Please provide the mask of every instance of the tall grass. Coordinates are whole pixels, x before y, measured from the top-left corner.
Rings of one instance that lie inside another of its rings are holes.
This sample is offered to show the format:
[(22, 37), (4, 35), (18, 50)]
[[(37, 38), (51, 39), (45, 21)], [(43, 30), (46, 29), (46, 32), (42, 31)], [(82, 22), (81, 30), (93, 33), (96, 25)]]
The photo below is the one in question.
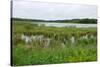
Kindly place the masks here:
[[(63, 63), (77, 62), (81, 62), (96, 61), (97, 59), (97, 41), (96, 43), (97, 39), (96, 28), (66, 28), (62, 27), (64, 28), (51, 27), (39, 26), (36, 24), (32, 24), (27, 22), (27, 23), (24, 21), (13, 21), (13, 25), (12, 30), (13, 28), (12, 34), (13, 42), (12, 40), (13, 44), (12, 42), (13, 49), (12, 47), (13, 51), (12, 52), (13, 56), (12, 55), (13, 62), (12, 60), (14, 66), (15, 65), (31, 65), (42, 64), (46, 64)], [(20, 39), (22, 33), (23, 34), (30, 36), (33, 35), (44, 35), (45, 38), (47, 38), (47, 37), (52, 39), (49, 46), (50, 47), (44, 48), (44, 42), (36, 41), (32, 41), (31, 43), (25, 44), (25, 42), (24, 41)], [(84, 39), (80, 40), (80, 37), (84, 34), (88, 34), (88, 39)], [(70, 38), (74, 36), (76, 39), (74, 44), (71, 43)], [(65, 46), (63, 47), (60, 45), (63, 43), (63, 41)], [(92, 38), (90, 38), (91, 35), (95, 36)], [(65, 42), (64, 40), (65, 38)]]

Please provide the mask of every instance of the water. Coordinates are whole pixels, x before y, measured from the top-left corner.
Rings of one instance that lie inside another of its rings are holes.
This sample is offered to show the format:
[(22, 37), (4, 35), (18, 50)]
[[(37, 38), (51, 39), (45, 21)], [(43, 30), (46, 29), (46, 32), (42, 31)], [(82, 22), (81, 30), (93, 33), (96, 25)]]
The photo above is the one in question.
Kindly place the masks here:
[(38, 24), (40, 27), (42, 25), (47, 26), (60, 27), (70, 27), (83, 28), (96, 28), (97, 26), (97, 24), (84, 24), (72, 23), (61, 23), (49, 22), (38, 22), (34, 24)]

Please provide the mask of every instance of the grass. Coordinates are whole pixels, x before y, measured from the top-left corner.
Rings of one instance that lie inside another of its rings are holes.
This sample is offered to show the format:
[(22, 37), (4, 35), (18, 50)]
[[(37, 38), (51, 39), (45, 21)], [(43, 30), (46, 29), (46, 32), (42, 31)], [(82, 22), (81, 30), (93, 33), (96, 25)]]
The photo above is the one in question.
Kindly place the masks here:
[[(13, 66), (26, 65), (30, 65), (45, 64), (49, 64), (62, 63), (66, 63), (81, 62), (96, 61), (97, 59), (97, 44), (96, 40), (97, 42), (96, 28), (67, 28), (61, 27), (63, 28), (51, 27), (39, 26), (36, 24), (32, 24), (27, 22), (27, 23), (24, 21), (13, 21), (12, 34), (13, 41), (12, 46), (13, 46), (12, 51), (13, 49), (12, 53), (13, 57), (12, 55), (12, 60)], [(27, 45), (25, 45), (24, 40), (23, 42), (20, 38), (21, 34), (22, 34), (25, 33), (27, 35), (44, 35), (46, 37), (53, 38), (53, 40), (51, 42), (49, 47), (47, 48), (43, 48), (43, 44), (45, 43), (39, 43), (38, 41), (34, 41), (31, 43)], [(85, 34), (83, 33), (88, 33), (90, 36), (91, 34), (95, 36), (94, 38), (89, 38), (87, 41), (86, 39), (80, 40), (79, 39), (82, 34)], [(76, 38), (76, 42), (73, 44), (71, 43), (69, 38), (70, 38), (74, 35)], [(62, 39), (66, 39), (68, 41), (66, 42), (65, 43), (65, 47), (61, 47), (61, 42), (64, 40)]]

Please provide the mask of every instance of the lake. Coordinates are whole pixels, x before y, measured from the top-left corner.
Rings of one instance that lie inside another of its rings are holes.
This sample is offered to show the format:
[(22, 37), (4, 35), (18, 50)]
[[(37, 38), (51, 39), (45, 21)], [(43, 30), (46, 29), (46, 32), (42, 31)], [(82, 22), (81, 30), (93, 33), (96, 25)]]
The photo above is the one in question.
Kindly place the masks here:
[(49, 22), (39, 22), (35, 23), (34, 21), (34, 23), (39, 25), (40, 26), (44, 25), (45, 26), (60, 27), (70, 27), (83, 28), (96, 28), (97, 26), (97, 24), (84, 24), (72, 23), (61, 23)]

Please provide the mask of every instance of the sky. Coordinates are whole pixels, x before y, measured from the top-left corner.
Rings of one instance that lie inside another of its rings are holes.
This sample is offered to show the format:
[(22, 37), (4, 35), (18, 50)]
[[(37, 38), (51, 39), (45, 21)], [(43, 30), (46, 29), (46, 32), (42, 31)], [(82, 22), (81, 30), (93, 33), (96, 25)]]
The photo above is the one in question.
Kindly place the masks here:
[(13, 12), (12, 17), (19, 18), (35, 19), (52, 20), (56, 20), (69, 19), (75, 19), (90, 18), (97, 18), (97, 6), (91, 5), (76, 4), (71, 4), (65, 3), (67, 4), (63, 3), (65, 4), (61, 3), (57, 3), (43, 2), (30, 1), (24, 0), (13, 0), (13, 4), (12, 11)]

